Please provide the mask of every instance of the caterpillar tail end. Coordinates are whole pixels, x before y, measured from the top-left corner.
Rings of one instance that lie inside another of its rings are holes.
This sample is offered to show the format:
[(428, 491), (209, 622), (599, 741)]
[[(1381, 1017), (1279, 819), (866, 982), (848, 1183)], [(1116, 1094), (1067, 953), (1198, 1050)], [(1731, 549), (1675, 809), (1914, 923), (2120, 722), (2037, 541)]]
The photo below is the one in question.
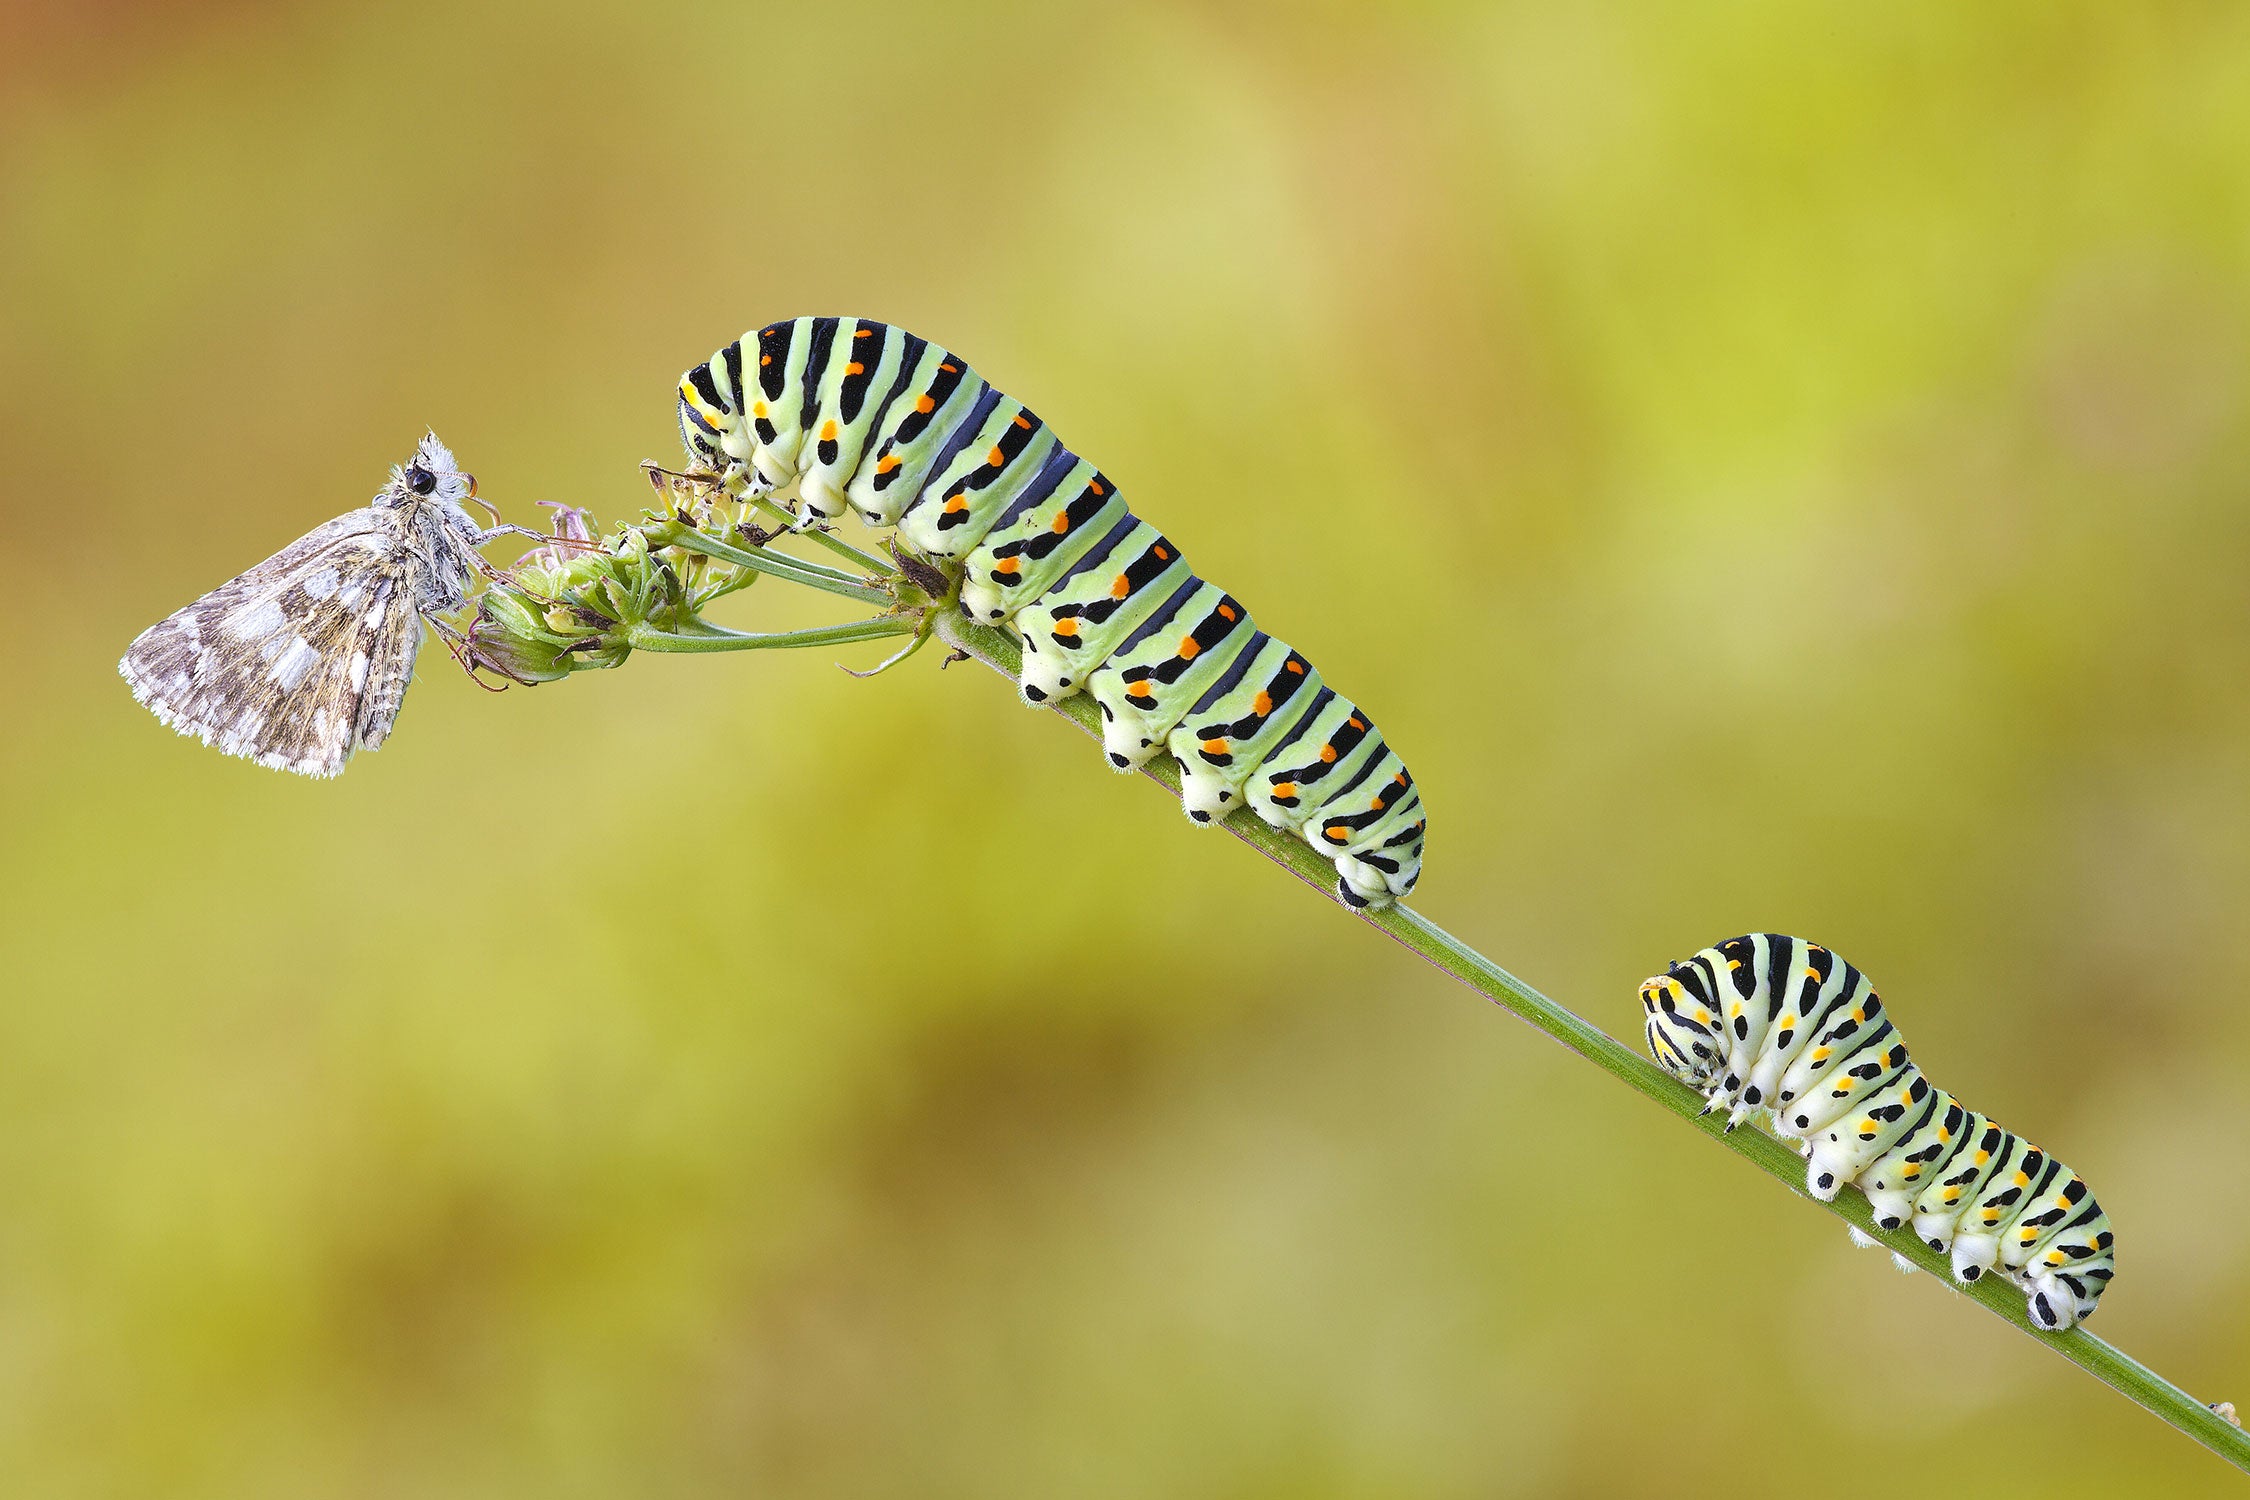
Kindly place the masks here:
[(1396, 899), (1386, 886), (1378, 886), (1372, 891), (1355, 886), (1348, 875), (1339, 875), (1335, 889), (1340, 900), (1348, 907), (1354, 910), (1381, 910), (1390, 907)]
[(2066, 1331), (2078, 1321), (2079, 1311), (2075, 1299), (2060, 1287), (2042, 1284), (2049, 1279), (2044, 1278), (2030, 1287), (2027, 1298), (2027, 1315), (2033, 1323), (2044, 1331), (2057, 1333)]
[(2024, 1281), (2027, 1292), (2027, 1314), (2035, 1325), (2046, 1331), (2061, 1333), (2086, 1320), (2096, 1309), (2105, 1284), (2102, 1280), (2058, 1273), (2032, 1275)]

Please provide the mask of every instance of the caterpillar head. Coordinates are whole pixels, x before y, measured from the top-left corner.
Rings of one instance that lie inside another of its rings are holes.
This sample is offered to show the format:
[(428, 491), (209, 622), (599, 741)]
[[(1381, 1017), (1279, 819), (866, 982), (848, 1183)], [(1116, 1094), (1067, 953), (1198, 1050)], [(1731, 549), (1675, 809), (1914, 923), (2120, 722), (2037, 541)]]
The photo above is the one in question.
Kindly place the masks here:
[(730, 444), (742, 425), (742, 413), (729, 363), (718, 357), (687, 372), (680, 381), (678, 415), (683, 443), (692, 462), (724, 475), (739, 459), (728, 452), (729, 447), (741, 446), (739, 438)]
[(1646, 1035), (1650, 1053), (1661, 1066), (1687, 1083), (1702, 1089), (1716, 1078), (1723, 1068), (1727, 1054), (1722, 1022), (1699, 970), (1688, 964), (1675, 964), (1665, 974), (1647, 979), (1639, 989), (1646, 1019)]

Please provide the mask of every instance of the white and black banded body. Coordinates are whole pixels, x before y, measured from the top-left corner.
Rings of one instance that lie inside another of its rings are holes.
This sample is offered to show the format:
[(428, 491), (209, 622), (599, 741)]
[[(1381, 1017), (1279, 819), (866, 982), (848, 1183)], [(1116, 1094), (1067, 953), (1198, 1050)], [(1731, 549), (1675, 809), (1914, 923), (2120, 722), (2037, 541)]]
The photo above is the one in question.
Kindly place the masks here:
[(1326, 685), (1302, 655), (1259, 629), (1233, 596), (1196, 576), (1166, 536), (1131, 513), (1109, 478), (1067, 449), (1036, 415), (980, 378), (958, 355), (898, 328), (862, 319), (804, 317), (755, 330), (684, 375), (678, 419), (689, 453), (736, 491), (795, 492), (801, 527), (853, 512), (960, 581), (959, 604), (968, 618), (1007, 629), (1023, 646), (1020, 692), (1035, 705), (1086, 690), (1102, 708), (1105, 752), (1113, 768), (1131, 770), (1166, 749), (1180, 761), (1187, 815), (1205, 825), (1245, 803), (1270, 825), (1291, 830), (1335, 862), (1339, 895), (1351, 905), (1388, 905), (1416, 884), (1427, 825), (1413, 778), (1361, 709)]
[(2061, 1162), (1933, 1086), (1915, 1065), (1872, 986), (1854, 967), (1821, 946), (1780, 934), (1748, 934), (1703, 950), (1641, 985), (1648, 1045), (1659, 1064), (1705, 1094), (1709, 1110), (1727, 1110), (1731, 1126), (1752, 1113), (1769, 1112), (1775, 1133), (1808, 1155), (1807, 1191), (1826, 1202), (1848, 1183), (1863, 1191), (1881, 1228), (1906, 1225), (1932, 1249), (1950, 1253), (1955, 1278), (1972, 1282), (1995, 1269), (2025, 1290), (2032, 1323), (2056, 1332), (2091, 1315), (2114, 1273), (2114, 1241), (2109, 1219), (2082, 1179)]

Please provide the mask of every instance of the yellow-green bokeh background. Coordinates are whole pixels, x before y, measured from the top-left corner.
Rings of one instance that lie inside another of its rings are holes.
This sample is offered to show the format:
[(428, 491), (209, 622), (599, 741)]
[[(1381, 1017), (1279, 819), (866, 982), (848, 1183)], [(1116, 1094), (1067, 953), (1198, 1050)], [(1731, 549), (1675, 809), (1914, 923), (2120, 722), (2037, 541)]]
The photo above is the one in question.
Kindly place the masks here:
[[(1847, 1244), (1835, 1224), (1165, 805), (976, 669), (849, 681), (822, 655), (665, 661), (489, 698), (432, 653), (396, 739), (331, 785), (283, 779), (171, 737), (132, 704), (111, 663), (137, 629), (369, 492), (428, 422), (520, 520), (540, 498), (627, 510), (639, 458), (674, 454), (671, 382), (742, 328), (808, 310), (881, 315), (947, 341), (1033, 405), (1382, 723), (1413, 763), (1436, 819), (1421, 909), (1618, 1034), (1634, 1035), (1633, 983), (1665, 960), (1751, 926), (1806, 932), (1874, 973), (1934, 1076), (2077, 1164), (2122, 1226), (2122, 1278), (2095, 1328), (2204, 1396), (2250, 1399), (2243, 914), (2250, 908), (2250, 11), (2220, 4), (1821, 5), (109, 7), (10, 15), (0, 50), (0, 597), (0, 1491), (28, 1497), (1883, 1494), (1935, 1474), (1965, 1494), (2216, 1494), (2231, 1472), (2023, 1336)], [(739, 622), (835, 614), (753, 593)]]

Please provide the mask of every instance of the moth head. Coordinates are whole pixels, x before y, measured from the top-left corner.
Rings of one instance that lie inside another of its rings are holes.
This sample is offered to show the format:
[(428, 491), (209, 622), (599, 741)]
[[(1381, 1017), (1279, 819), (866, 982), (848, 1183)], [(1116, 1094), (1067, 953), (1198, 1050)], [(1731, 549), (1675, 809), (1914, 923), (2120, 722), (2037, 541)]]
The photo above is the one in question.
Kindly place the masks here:
[(475, 477), (461, 470), (451, 451), (432, 433), (427, 433), (408, 462), (393, 469), (391, 483), (377, 499), (377, 504), (402, 505), (433, 502), (456, 511), (477, 494)]
[(1726, 1056), (1722, 1021), (1700, 971), (1690, 964), (1675, 964), (1664, 974), (1645, 980), (1640, 988), (1648, 1045), (1653, 1058), (1668, 1071), (1692, 1084), (1701, 1084), (1719, 1073)]

